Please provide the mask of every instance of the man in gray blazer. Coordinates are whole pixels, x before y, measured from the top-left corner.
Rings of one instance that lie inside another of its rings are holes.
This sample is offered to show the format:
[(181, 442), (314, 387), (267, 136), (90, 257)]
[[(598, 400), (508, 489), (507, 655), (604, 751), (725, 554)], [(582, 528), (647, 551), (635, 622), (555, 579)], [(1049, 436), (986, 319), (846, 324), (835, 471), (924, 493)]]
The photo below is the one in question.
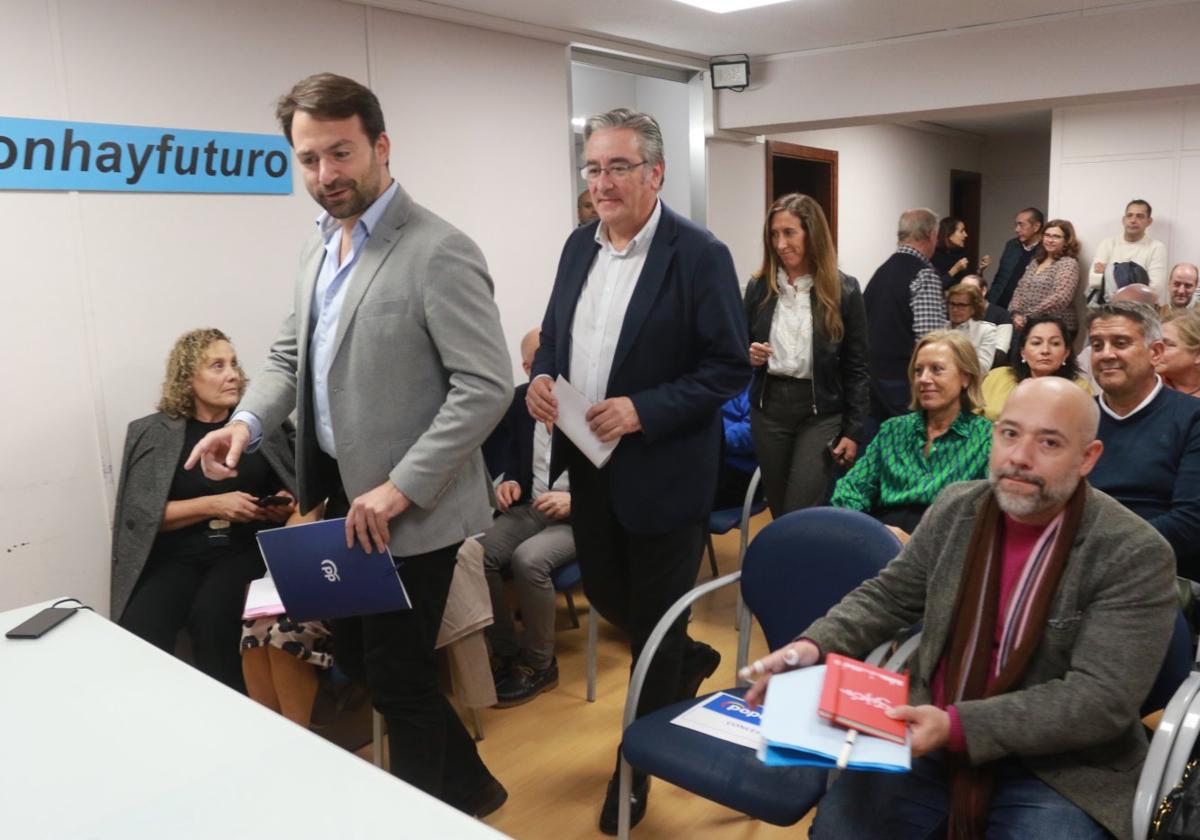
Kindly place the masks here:
[(936, 500), (903, 550), (877, 577), (863, 583), (792, 643), (746, 669), (759, 679), (746, 698), (759, 703), (771, 673), (816, 663), (828, 651), (860, 656), (904, 628), (923, 620), (923, 636), (910, 668), (910, 703), (888, 713), (909, 722), (914, 760), (911, 774), (844, 773), (820, 804), (810, 837), (905, 838), (940, 836), (950, 822), (957, 836), (1130, 838), (1133, 797), (1147, 744), (1139, 713), (1162, 663), (1177, 612), (1172, 551), (1151, 526), (1084, 481), (1104, 447), (1095, 437), (1100, 415), (1093, 400), (1067, 380), (1048, 377), (1024, 381), (1012, 394), (995, 426), (989, 481), (952, 484)]
[(251, 386), (230, 423), (198, 443), (187, 466), (200, 462), (210, 478), (232, 474), (243, 451), (257, 443), (261, 429), (276, 426), (294, 409), (297, 416), (297, 469), (300, 508), (306, 511), (327, 499), (327, 517), (346, 516), (346, 540), (370, 550), (392, 549), (413, 609), (334, 622), (338, 665), (369, 684), (374, 704), (387, 719), (392, 773), (474, 816), (498, 809), (508, 795), (481, 762), (473, 741), (438, 687), (433, 651), (460, 544), (491, 524), (488, 480), (479, 447), (509, 405), (512, 387), (511, 368), (484, 259), (472, 240), (412, 200), (389, 174), (390, 145), (378, 100), (370, 90), (347, 78), (323, 73), (303, 80), (279, 101), (277, 113), (311, 195), (325, 210), (302, 254), (293, 307), (271, 349), (264, 369)]

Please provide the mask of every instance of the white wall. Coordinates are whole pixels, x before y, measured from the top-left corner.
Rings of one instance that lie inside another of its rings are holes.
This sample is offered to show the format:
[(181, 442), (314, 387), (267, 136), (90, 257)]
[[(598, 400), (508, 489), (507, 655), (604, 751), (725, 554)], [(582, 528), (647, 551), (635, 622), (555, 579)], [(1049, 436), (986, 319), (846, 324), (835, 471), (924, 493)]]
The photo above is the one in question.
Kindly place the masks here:
[(1147, 90), (1200, 85), (1200, 64), (1195, 55), (1195, 37), (1200, 28), (1200, 3), (1123, 4), (1072, 14), (1050, 15), (1017, 25), (996, 25), (774, 56), (754, 63), (751, 88), (742, 93), (722, 91), (717, 98), (719, 127), (759, 133), (779, 130), (778, 126), (839, 122), (877, 122), (881, 119), (932, 117), (949, 109), (971, 109), (1020, 103), (1024, 110), (1088, 96), (1136, 95)]
[[(393, 143), (393, 173), (415, 197), (474, 236), (488, 258), (513, 357), (520, 336), (542, 312), (572, 212), (567, 45), (496, 33), (328, 0), (210, 0), (204, 3), (163, 3), (156, 0), (13, 0), (5, 3), (0, 43), (0, 78), (22, 82), (0, 85), (0, 115), (274, 134), (273, 103), (296, 79), (326, 69), (371, 83), (381, 97)], [(196, 326), (217, 325), (231, 334), (252, 377), (290, 303), (296, 256), (318, 210), (298, 180), (292, 196), (250, 196), (0, 192), (0, 225), (10, 233), (4, 307), (0, 308), (0, 357), (8, 361), (0, 478), (0, 609), (67, 593), (107, 610), (110, 505), (126, 423), (153, 410), (168, 348), (177, 335)]]
[(1152, 203), (1154, 222), (1148, 233), (1167, 244), (1169, 262), (1200, 262), (1200, 97), (1177, 99), (1149, 99), (1141, 102), (1059, 108), (1054, 111), (1050, 158), (1049, 214), (1071, 220), (1083, 245), (1081, 262), (1091, 264), (1093, 252), (1102, 238), (1122, 235), (1120, 219), (1129, 200), (1142, 197)]
[[(771, 135), (768, 139), (839, 151), (839, 259), (842, 270), (858, 278), (864, 287), (877, 267), (895, 249), (897, 220), (903, 210), (926, 205), (941, 215), (949, 211), (950, 169), (979, 170), (981, 144), (975, 140), (896, 125), (882, 124)], [(709, 142), (710, 168), (709, 220), (711, 229), (730, 246), (743, 281), (760, 266), (762, 255), (761, 234), (765, 208), (765, 146), (713, 140)]]
[(1031, 206), (1046, 211), (1049, 186), (1050, 152), (1050, 135), (1048, 131), (1035, 133), (998, 134), (987, 137), (982, 147), (980, 169), (982, 177), (981, 230), (970, 234), (979, 237), (980, 255), (991, 254), (993, 267), (987, 272), (989, 277), (993, 277), (1005, 243), (1014, 236), (1013, 221), (1018, 210)]

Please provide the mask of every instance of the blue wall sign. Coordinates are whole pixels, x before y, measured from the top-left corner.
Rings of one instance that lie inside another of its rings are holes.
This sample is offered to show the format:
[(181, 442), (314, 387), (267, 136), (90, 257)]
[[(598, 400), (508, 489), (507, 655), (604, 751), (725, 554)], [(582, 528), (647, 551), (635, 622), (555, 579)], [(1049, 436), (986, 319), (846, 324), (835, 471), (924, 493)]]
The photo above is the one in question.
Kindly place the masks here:
[(138, 191), (143, 192), (286, 194), (292, 193), (291, 150), (283, 136), (107, 124), (0, 117), (0, 190)]

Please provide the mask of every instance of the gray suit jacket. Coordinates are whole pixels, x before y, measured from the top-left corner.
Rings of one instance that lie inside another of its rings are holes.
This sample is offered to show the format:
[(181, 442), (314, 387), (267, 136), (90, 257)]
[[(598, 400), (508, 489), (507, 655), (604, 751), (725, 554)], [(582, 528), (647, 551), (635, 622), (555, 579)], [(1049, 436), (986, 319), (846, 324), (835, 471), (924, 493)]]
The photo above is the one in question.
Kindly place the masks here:
[[(130, 422), (126, 435), (113, 522), (111, 602), (110, 617), (119, 622), (148, 559), (157, 535), (184, 443), (186, 420), (170, 418), (161, 411)], [(296, 487), (291, 427), (268, 426), (260, 451), (285, 488), (295, 494)]]
[[(505, 411), (512, 397), (511, 367), (484, 259), (471, 239), (413, 201), (401, 187), (367, 241), (348, 282), (338, 324), (328, 385), (339, 472), (350, 500), (390, 479), (415, 505), (390, 524), (390, 547), (395, 555), (408, 556), (448, 546), (485, 529), (491, 523), (490, 485), (479, 447)], [(309, 351), (313, 294), (325, 251), (317, 232), (302, 251), (293, 307), (271, 349), (263, 372), (254, 379), (239, 408), (253, 412), (268, 429), (282, 421), (293, 409), (297, 410), (297, 467), (301, 510), (308, 511), (328, 495), (318, 464)]]
[[(1021, 689), (996, 697), (957, 704), (971, 762), (977, 764), (1016, 755), (1033, 773), (1120, 838), (1131, 837), (1132, 802), (1147, 744), (1139, 713), (1161, 665), (1175, 622), (1174, 557), (1169, 545), (1156, 531), (1106, 494), (1089, 487), (1083, 516), (1037, 650), (1030, 661)], [(930, 703), (930, 680), (948, 644), (968, 545), (982, 499), (990, 491), (985, 480), (951, 485), (940, 494), (903, 550), (877, 577), (864, 583), (803, 633), (825, 651), (861, 656), (902, 629), (924, 620), (921, 644), (910, 666), (911, 703)]]

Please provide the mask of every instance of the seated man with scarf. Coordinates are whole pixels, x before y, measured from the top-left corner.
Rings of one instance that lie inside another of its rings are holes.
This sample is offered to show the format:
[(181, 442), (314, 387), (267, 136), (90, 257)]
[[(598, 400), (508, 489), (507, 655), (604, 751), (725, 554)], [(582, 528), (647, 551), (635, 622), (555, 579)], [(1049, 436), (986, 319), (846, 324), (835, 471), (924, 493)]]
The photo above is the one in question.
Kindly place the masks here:
[(889, 716), (909, 722), (914, 760), (910, 774), (843, 772), (820, 803), (810, 838), (1013, 837), (1130, 838), (1133, 796), (1148, 743), (1138, 714), (1163, 660), (1175, 619), (1174, 560), (1170, 545), (1148, 524), (1084, 480), (1101, 454), (1096, 403), (1069, 381), (1047, 376), (1018, 385), (994, 426), (989, 480), (952, 484), (941, 493), (899, 555), (878, 576), (862, 584), (790, 644), (746, 668), (744, 676), (758, 679), (746, 699), (760, 703), (772, 673), (817, 663), (829, 651), (859, 657), (906, 628), (923, 621), (923, 636), (910, 666), (910, 704), (889, 710)]

